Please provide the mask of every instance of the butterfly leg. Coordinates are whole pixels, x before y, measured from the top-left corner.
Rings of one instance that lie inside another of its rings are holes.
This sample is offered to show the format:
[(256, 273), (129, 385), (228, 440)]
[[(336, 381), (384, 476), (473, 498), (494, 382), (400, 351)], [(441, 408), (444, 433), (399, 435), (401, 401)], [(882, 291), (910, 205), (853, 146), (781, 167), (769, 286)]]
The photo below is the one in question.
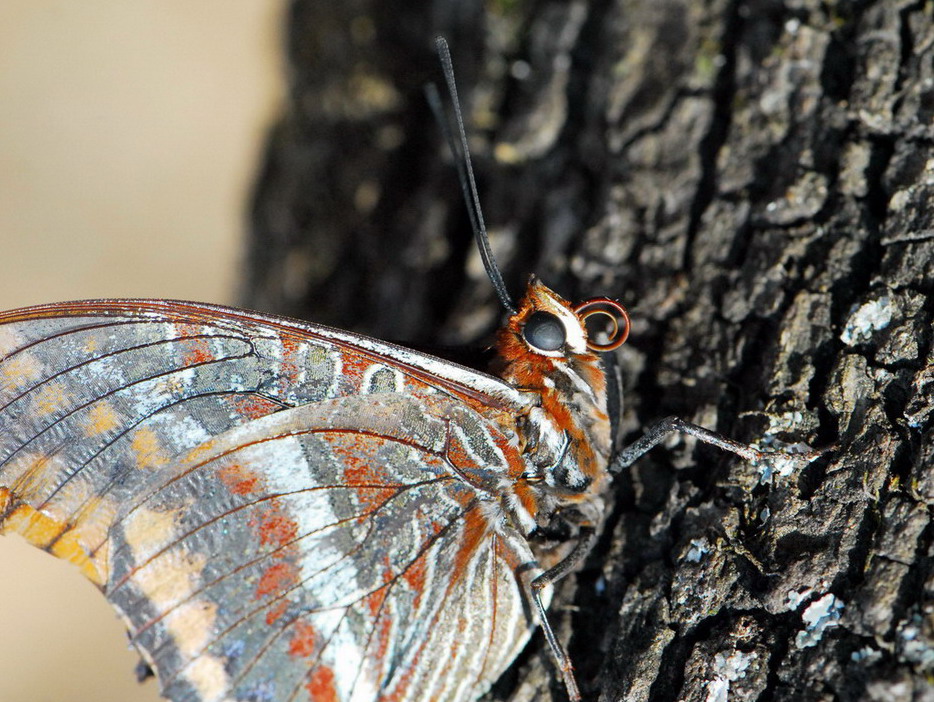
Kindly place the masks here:
[(763, 453), (751, 446), (734, 441), (724, 436), (675, 416), (669, 416), (652, 425), (640, 439), (620, 451), (614, 459), (610, 467), (610, 472), (617, 472), (631, 465), (639, 458), (661, 442), (670, 434), (674, 432), (679, 432), (691, 435), (704, 442), (718, 447), (736, 454), (747, 460), (762, 459)]
[(669, 416), (650, 427), (640, 439), (620, 451), (609, 466), (610, 472), (615, 473), (631, 465), (639, 458), (662, 441), (666, 437), (675, 431), (693, 436), (703, 442), (733, 453), (749, 461), (758, 461), (767, 460), (770, 455), (786, 458), (792, 457), (804, 463), (809, 462), (835, 447), (791, 454), (777, 451), (765, 451), (757, 449), (750, 445), (738, 442), (703, 427), (674, 416)]
[(596, 540), (596, 530), (590, 526), (581, 526), (579, 539), (569, 554), (557, 564), (534, 579), (530, 584), (532, 596), (540, 617), (543, 631), (561, 672), (571, 702), (579, 702), (581, 697), (573, 671), (571, 660), (564, 648), (558, 640), (547, 619), (547, 613), (541, 595), (543, 589), (561, 579), (576, 568), (584, 559), (591, 550)]

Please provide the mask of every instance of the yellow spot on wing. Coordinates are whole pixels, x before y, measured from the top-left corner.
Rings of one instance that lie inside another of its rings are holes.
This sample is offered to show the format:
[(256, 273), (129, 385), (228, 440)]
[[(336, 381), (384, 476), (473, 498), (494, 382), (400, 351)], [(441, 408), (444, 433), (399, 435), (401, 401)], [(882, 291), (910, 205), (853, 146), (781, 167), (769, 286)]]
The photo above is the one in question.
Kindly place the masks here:
[(208, 439), (191, 450), (185, 455), (184, 460), (185, 463), (197, 463), (206, 458), (214, 454), (215, 442), (213, 439)]
[(229, 684), (222, 658), (201, 653), (216, 638), (217, 603), (202, 599), (190, 599), (201, 585), (203, 572), (207, 559), (206, 555), (187, 552), (179, 545), (142, 566), (132, 577), (130, 582), (143, 594), (158, 613), (166, 613), (162, 624), (180, 653), (189, 663), (183, 667), (183, 675), (199, 693), (202, 700), (221, 700)]
[(12, 389), (25, 387), (42, 376), (43, 367), (40, 361), (33, 355), (26, 353), (21, 353), (5, 361), (1, 365), (4, 385)]
[(185, 656), (190, 658), (195, 656), (211, 643), (214, 633), (214, 629), (217, 613), (217, 603), (201, 600), (191, 600), (180, 605), (172, 610), (164, 619), (167, 628), (173, 635), (180, 652)]
[[(146, 598), (157, 614), (165, 614), (161, 624), (182, 656), (188, 659), (182, 668), (182, 674), (204, 701), (224, 700), (230, 683), (222, 658), (202, 653), (216, 637), (217, 603), (193, 597), (201, 586), (208, 555), (189, 551), (177, 540), (178, 524), (177, 517), (181, 510), (165, 513), (138, 507), (124, 524), (124, 533), (138, 567), (129, 581)], [(148, 561), (149, 557), (167, 546), (171, 547)]]
[(85, 534), (77, 527), (64, 533), (53, 545), (50, 552), (57, 557), (77, 565), (85, 576), (101, 588), (109, 577), (109, 564), (107, 558), (91, 558), (83, 545)]
[(60, 494), (62, 499), (60, 504), (57, 500), (49, 508), (71, 512), (76, 504), (81, 506), (70, 521), (75, 524), (76, 532), (85, 551), (92, 554), (91, 559), (96, 565), (97, 570), (105, 580), (109, 577), (110, 569), (109, 555), (110, 551), (109, 531), (117, 516), (117, 505), (113, 498), (87, 494), (90, 486), (79, 481), (71, 481)]
[(202, 699), (214, 702), (227, 699), (226, 695), (230, 681), (224, 666), (224, 661), (219, 657), (207, 655), (201, 655), (186, 668), (184, 675), (194, 688)]
[(134, 558), (137, 562), (142, 562), (158, 551), (172, 544), (177, 538), (178, 518), (183, 508), (167, 511), (150, 510), (143, 506), (131, 512), (124, 522), (123, 527), (125, 540), (132, 550)]
[(166, 463), (168, 459), (165, 455), (160, 440), (154, 431), (144, 427), (134, 432), (131, 444), (131, 446), (137, 457), (137, 465), (141, 468), (149, 469), (156, 468)]
[(66, 530), (67, 525), (61, 522), (52, 519), (25, 503), (21, 503), (13, 509), (4, 522), (2, 528), (4, 532), (12, 532), (21, 534), (31, 543), (40, 548), (45, 548), (57, 537)]
[(161, 554), (138, 569), (131, 578), (133, 585), (143, 594), (158, 611), (164, 611), (190, 597), (198, 588), (207, 559), (207, 555), (186, 552), (180, 546)]
[[(102, 571), (97, 563), (92, 560), (83, 544), (82, 534), (79, 527), (70, 528), (67, 523), (53, 518), (24, 503), (19, 503), (0, 525), (0, 533), (19, 533), (31, 543), (41, 548), (47, 548), (54, 555), (78, 566), (86, 577), (101, 588), (108, 573)], [(7, 509), (15, 502), (12, 494), (7, 488), (0, 488), (0, 510)]]
[(73, 397), (64, 384), (60, 382), (48, 382), (41, 386), (32, 396), (32, 413), (40, 417), (44, 417), (53, 413), (71, 401)]
[(85, 430), (88, 437), (94, 437), (109, 432), (118, 426), (118, 417), (116, 412), (112, 406), (105, 402), (98, 402), (89, 410), (87, 422), (85, 426)]

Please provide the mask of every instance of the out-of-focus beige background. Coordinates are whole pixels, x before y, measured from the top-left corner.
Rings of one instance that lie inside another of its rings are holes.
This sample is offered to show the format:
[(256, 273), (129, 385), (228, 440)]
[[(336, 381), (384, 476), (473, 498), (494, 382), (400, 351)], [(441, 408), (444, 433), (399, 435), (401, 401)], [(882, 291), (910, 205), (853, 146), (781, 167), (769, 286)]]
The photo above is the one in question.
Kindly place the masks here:
[[(160, 2), (114, 2), (110, 0), (4, 0), (0, 5), (0, 309), (35, 303), (102, 296), (151, 296), (230, 302), (234, 290), (247, 196), (265, 133), (282, 95), (279, 34), (285, 0), (164, 0)], [(139, 687), (132, 674), (138, 658), (128, 650), (123, 627), (95, 588), (70, 566), (12, 537), (0, 537), (0, 702), (145, 702), (159, 699), (154, 682)]]

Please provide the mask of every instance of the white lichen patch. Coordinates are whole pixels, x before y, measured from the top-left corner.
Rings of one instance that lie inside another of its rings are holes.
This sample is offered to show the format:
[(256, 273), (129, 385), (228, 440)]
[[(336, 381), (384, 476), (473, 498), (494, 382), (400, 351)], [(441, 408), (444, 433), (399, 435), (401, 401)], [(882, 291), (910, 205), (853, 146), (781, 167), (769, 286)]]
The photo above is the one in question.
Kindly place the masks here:
[(690, 547), (684, 557), (687, 562), (698, 563), (702, 560), (703, 556), (711, 552), (710, 545), (706, 538), (702, 538), (698, 539), (692, 539)]
[(759, 518), (762, 526), (766, 525), (771, 515), (771, 510), (767, 504), (759, 513)]
[(762, 437), (753, 445), (765, 454), (759, 459), (750, 461), (751, 466), (759, 472), (759, 484), (770, 484), (775, 476), (788, 477), (821, 455), (803, 442), (788, 443), (779, 439), (777, 435), (802, 435), (813, 425), (813, 418), (810, 414), (799, 411), (791, 411), (780, 414), (768, 414), (769, 425), (764, 431)]
[(798, 430), (805, 422), (805, 416), (803, 412), (795, 410), (779, 414), (768, 414), (769, 425), (765, 432), (765, 436), (771, 436), (781, 432), (793, 432)]
[(759, 484), (771, 484), (775, 476), (784, 478), (788, 477), (818, 457), (811, 447), (801, 442), (793, 444), (787, 444), (774, 437), (767, 436), (758, 442), (760, 449), (767, 452), (762, 458), (749, 462), (759, 472)]
[(934, 670), (934, 647), (930, 638), (926, 635), (924, 621), (920, 614), (913, 614), (909, 620), (901, 623), (896, 634), (899, 657), (915, 666), (920, 671), (927, 674)]
[(893, 305), (889, 295), (883, 295), (877, 299), (867, 302), (852, 310), (840, 336), (841, 341), (850, 347), (866, 342), (871, 339), (874, 333), (885, 328), (891, 323), (893, 315)]
[(807, 599), (813, 594), (813, 590), (810, 588), (805, 588), (801, 590), (789, 590), (786, 596), (785, 606), (788, 611), (795, 610)]
[(757, 654), (753, 652), (732, 651), (728, 654), (719, 651), (714, 657), (714, 664), (715, 673), (713, 679), (708, 682), (706, 686), (707, 693), (705, 702), (727, 702), (729, 698), (730, 683), (744, 678), (751, 663), (756, 660)]
[(882, 659), (882, 654), (879, 650), (867, 645), (856, 651), (852, 652), (850, 657), (853, 662), (862, 664), (866, 666), (872, 665)]
[(796, 635), (795, 644), (799, 649), (815, 646), (821, 639), (827, 629), (838, 625), (845, 606), (843, 602), (833, 594), (828, 593), (809, 605), (802, 614), (802, 618), (805, 628)]

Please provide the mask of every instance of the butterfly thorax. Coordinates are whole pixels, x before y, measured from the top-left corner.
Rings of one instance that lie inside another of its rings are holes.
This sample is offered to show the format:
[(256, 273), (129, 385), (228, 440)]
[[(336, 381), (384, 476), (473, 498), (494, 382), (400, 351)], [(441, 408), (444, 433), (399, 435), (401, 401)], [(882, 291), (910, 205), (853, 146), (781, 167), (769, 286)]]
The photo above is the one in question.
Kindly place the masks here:
[(495, 372), (504, 380), (535, 398), (534, 406), (526, 413), (516, 418), (516, 430), (527, 469), (522, 478), (536, 497), (537, 512), (533, 516), (538, 526), (546, 526), (557, 512), (573, 508), (583, 522), (598, 523), (602, 510), (602, 495), (608, 484), (607, 465), (611, 448), (610, 425), (607, 411), (605, 377), (598, 355), (588, 349), (586, 329), (569, 304), (533, 277), (516, 314), (512, 315), (497, 335)]

